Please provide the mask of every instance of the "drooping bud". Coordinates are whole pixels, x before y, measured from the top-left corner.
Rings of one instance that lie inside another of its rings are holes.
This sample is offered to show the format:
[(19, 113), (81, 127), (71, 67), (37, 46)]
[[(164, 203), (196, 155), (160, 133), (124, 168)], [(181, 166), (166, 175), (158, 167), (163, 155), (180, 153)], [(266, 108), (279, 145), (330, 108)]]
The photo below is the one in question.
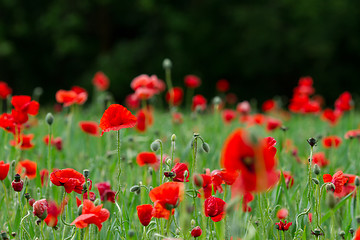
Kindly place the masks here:
[(9, 240), (7, 233), (5, 231), (1, 231), (1, 236), (2, 240)]
[(353, 228), (351, 228), (350, 227), (349, 232), (353, 237), (353, 235), (355, 231)]
[(318, 179), (314, 178), (312, 178), (313, 183), (317, 185), (319, 185), (319, 183), (320, 183)]
[(135, 185), (130, 188), (130, 192), (132, 192), (136, 194), (140, 194), (141, 189), (139, 185)]
[(210, 150), (210, 148), (209, 143), (208, 145), (205, 141), (204, 143), (203, 141), (202, 148), (204, 151), (204, 152), (208, 153)]
[(360, 180), (358, 176), (355, 178), (355, 182), (354, 183), (356, 187), (359, 187), (360, 185)]
[(150, 146), (151, 150), (155, 152), (160, 148), (160, 144), (159, 140), (156, 140), (152, 142)]
[(321, 170), (318, 164), (314, 164), (313, 171), (315, 175), (319, 175), (321, 171)]
[(172, 61), (170, 59), (166, 58), (164, 59), (162, 64), (164, 69), (171, 69), (172, 67)]
[(50, 126), (53, 124), (54, 120), (54, 115), (53, 117), (52, 113), (49, 112), (49, 114), (48, 112), (45, 118), (46, 123)]
[(334, 191), (336, 187), (335, 186), (333, 183), (328, 183), (326, 186), (327, 191)]

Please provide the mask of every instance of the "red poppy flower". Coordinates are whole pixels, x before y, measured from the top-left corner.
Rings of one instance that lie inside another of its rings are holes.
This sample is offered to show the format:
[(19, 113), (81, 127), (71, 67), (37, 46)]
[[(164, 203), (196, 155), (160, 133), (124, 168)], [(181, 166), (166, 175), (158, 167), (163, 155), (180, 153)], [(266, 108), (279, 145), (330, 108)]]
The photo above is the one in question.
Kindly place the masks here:
[(47, 226), (52, 227), (56, 227), (56, 226), (58, 222), (58, 217), (62, 212), (66, 203), (67, 202), (63, 202), (60, 207), (54, 201), (50, 201), (49, 203), (48, 201), (47, 216), (44, 220), (47, 225)]
[(322, 115), (322, 119), (329, 122), (332, 125), (336, 125), (338, 121), (342, 115), (342, 112), (338, 110), (333, 110), (328, 108), (324, 110)]
[(92, 80), (93, 85), (100, 91), (104, 91), (108, 89), (110, 84), (110, 82), (108, 78), (103, 72), (99, 71), (100, 72), (97, 72)]
[(337, 136), (327, 136), (329, 137), (324, 137), (322, 141), (324, 147), (327, 148), (335, 147), (335, 148), (339, 147), (339, 146), (342, 142), (341, 138)]
[(20, 174), (23, 179), (26, 175), (29, 179), (33, 179), (36, 177), (37, 163), (29, 160), (25, 160), (18, 162), (18, 163), (16, 167), (16, 173)]
[(335, 102), (335, 109), (337, 110), (344, 111), (348, 111), (352, 109), (353, 105), (352, 97), (350, 93), (348, 92), (343, 92)]
[(102, 225), (102, 223), (106, 221), (109, 218), (110, 214), (108, 210), (103, 208), (102, 209), (102, 204), (95, 207), (94, 202), (93, 204), (90, 200), (84, 199), (82, 211), (82, 214), (75, 219), (70, 225), (74, 225), (78, 228), (84, 228), (88, 227), (89, 224), (95, 224), (98, 228), (99, 231), (101, 231)]
[(191, 88), (198, 88), (201, 84), (201, 79), (198, 77), (194, 75), (187, 75), (186, 77), (185, 75), (184, 82), (186, 87)]
[(95, 136), (99, 136), (99, 126), (97, 122), (91, 121), (82, 121), (78, 123), (82, 131), (88, 134)]
[(47, 184), (49, 175), (49, 171), (46, 169), (42, 169), (40, 172), (41, 184), (43, 188), (44, 184), (48, 185)]
[(143, 109), (142, 109), (137, 112), (137, 119), (136, 130), (138, 130), (140, 132), (145, 132), (148, 127), (152, 125), (153, 120), (152, 111), (149, 109), (145, 109), (147, 108)]
[(194, 175), (194, 179), (195, 185), (202, 188), (200, 192), (202, 194), (198, 194), (198, 198), (199, 196), (200, 198), (203, 193), (205, 199), (211, 196), (213, 192), (213, 190), (215, 194), (218, 190), (221, 194), (223, 191), (221, 184), (223, 183), (223, 179), (222, 179), (220, 174), (216, 171), (213, 171), (210, 175), (210, 171), (211, 170), (207, 169), (206, 174)]
[(283, 231), (287, 231), (292, 224), (292, 222), (287, 223), (286, 219), (284, 222), (280, 221), (279, 223), (275, 223), (276, 226), (277, 224), (277, 229)]
[(276, 107), (276, 102), (272, 99), (268, 99), (270, 100), (266, 100), (262, 105), (262, 111), (264, 112), (268, 112), (274, 110)]
[(229, 81), (225, 79), (219, 79), (221, 80), (217, 81), (216, 85), (216, 89), (220, 92), (227, 92), (229, 90), (230, 86)]
[(137, 211), (138, 217), (140, 221), (143, 226), (148, 226), (153, 216), (152, 217), (153, 206), (149, 204), (143, 204), (145, 205), (140, 205), (136, 207)]
[(204, 111), (206, 108), (207, 101), (205, 97), (199, 94), (197, 95), (195, 95), (192, 100), (192, 111), (196, 110), (198, 108), (202, 111)]
[(60, 90), (56, 92), (56, 96), (55, 97), (57, 102), (60, 103), (64, 104), (64, 108), (65, 107), (75, 104), (77, 100), (77, 94), (76, 92), (71, 90), (69, 91), (64, 90)]
[(355, 235), (354, 239), (352, 240), (360, 240), (360, 227), (359, 227), (356, 232)]
[[(51, 145), (52, 145), (59, 151), (63, 150), (62, 149), (62, 138), (60, 137), (58, 137), (54, 139), (52, 137), (51, 141)], [(49, 135), (47, 135), (43, 138), (43, 142), (47, 145), (49, 144)]]
[(242, 206), (243, 213), (244, 212), (251, 212), (252, 210), (253, 209), (249, 206), (248, 205), (250, 202), (254, 200), (254, 196), (251, 193), (247, 192), (246, 192), (243, 197)]
[(101, 136), (106, 132), (113, 131), (117, 131), (123, 128), (130, 128), (134, 127), (137, 121), (136, 117), (135, 116), (131, 114), (131, 112), (121, 105), (119, 104), (111, 104), (105, 111), (100, 121), (100, 125), (99, 126), (102, 130)]
[(230, 105), (234, 105), (236, 104), (238, 99), (236, 94), (234, 93), (230, 93), (226, 94), (225, 98), (227, 103)]
[(136, 158), (136, 162), (137, 162), (139, 166), (143, 166), (147, 164), (154, 164), (158, 162), (158, 160), (156, 154), (152, 152), (142, 152), (138, 154)]
[(12, 93), (12, 89), (10, 88), (6, 82), (0, 81), (0, 97), (1, 99), (5, 99)]
[(345, 133), (344, 138), (347, 139), (360, 138), (360, 129), (357, 129), (353, 130), (349, 130), (349, 131)]
[(15, 120), (12, 114), (4, 113), (0, 115), (0, 127), (4, 129), (6, 131), (11, 133), (15, 135), (16, 133), (20, 133), (21, 129), (21, 126), (16, 124)]
[(202, 235), (202, 231), (200, 227), (201, 226), (196, 226), (198, 227), (194, 227), (191, 232), (191, 236), (194, 236), (192, 237), (196, 238)]
[(173, 112), (172, 115), (172, 122), (176, 124), (182, 124), (183, 122), (183, 115), (181, 113), (177, 112)]
[(277, 218), (279, 219), (283, 219), (287, 218), (287, 217), (289, 213), (287, 209), (283, 208), (279, 210), (278, 210), (277, 214)]
[(233, 110), (229, 109), (225, 109), (224, 111), (223, 109), (222, 115), (223, 121), (228, 124), (229, 123), (230, 123), (234, 120), (236, 116), (236, 112)]
[(125, 105), (129, 108), (133, 110), (138, 109), (140, 105), (140, 100), (134, 92), (133, 94), (129, 94), (125, 99)]
[(77, 94), (77, 96), (75, 102), (80, 105), (84, 104), (86, 101), (88, 97), (88, 94), (86, 90), (85, 89), (78, 86), (74, 86), (70, 89), (73, 91)]
[(174, 177), (171, 179), (175, 182), (183, 182), (185, 181), (185, 177), (184, 175), (187, 170), (186, 182), (189, 182), (189, 170), (187, 164), (183, 163), (176, 163), (174, 167), (170, 170), (172, 171), (168, 172), (166, 172), (163, 174), (167, 177), (170, 177), (170, 172), (171, 172), (172, 173)]
[(157, 92), (153, 89), (144, 87), (141, 87), (137, 89), (136, 88), (135, 95), (138, 99), (144, 100), (147, 100), (153, 97), (156, 93)]
[(184, 184), (180, 182), (168, 182), (154, 188), (150, 191), (149, 196), (152, 202), (154, 202), (153, 217), (158, 218), (163, 218), (168, 219), (171, 213), (173, 215), (173, 211), (183, 199), (184, 191)]
[(222, 181), (221, 184), (224, 183), (228, 185), (232, 185), (235, 181), (236, 179), (239, 175), (239, 173), (235, 171), (229, 171), (225, 169), (222, 170), (214, 170), (211, 172), (211, 176), (213, 177), (214, 180), (215, 176), (219, 176)]
[(221, 163), (228, 171), (238, 171), (240, 174), (232, 187), (234, 194), (237, 192), (261, 192), (266, 190), (273, 186), (277, 183), (279, 175), (275, 168), (276, 161), (275, 160), (276, 149), (274, 146), (276, 143), (275, 139), (270, 137), (260, 140), (256, 143), (251, 143), (247, 136), (247, 134), (243, 129), (238, 129), (231, 134), (227, 139), (222, 150)]
[(294, 184), (294, 179), (290, 172), (288, 172), (284, 171), (283, 174), (285, 182), (287, 188), (291, 188)]
[(12, 140), (10, 140), (10, 145), (21, 149), (22, 150), (26, 150), (30, 149), (34, 147), (34, 144), (31, 142), (34, 136), (33, 134), (27, 134), (29, 135), (22, 134), (16, 138), (17, 140), (18, 141)]
[(214, 222), (218, 222), (222, 220), (224, 218), (225, 214), (225, 208), (226, 202), (225, 202), (221, 199), (216, 197), (210, 196), (210, 197), (206, 199), (204, 203), (205, 211), (205, 216), (207, 217), (211, 217), (211, 218)]
[(304, 109), (306, 105), (307, 105), (310, 100), (308, 95), (300, 94), (294, 94), (292, 98), (290, 100), (289, 110), (292, 112), (299, 113), (304, 113)]
[(74, 191), (78, 193), (81, 194), (83, 189), (83, 185), (85, 182), (85, 177), (80, 173), (73, 169), (69, 168), (65, 169), (59, 170), (56, 170), (50, 174), (50, 179), (53, 184), (57, 186), (64, 186), (65, 190), (68, 193), (72, 193), (70, 192)]
[(281, 120), (269, 117), (267, 118), (266, 119), (266, 129), (267, 131), (271, 131), (276, 129), (280, 127), (281, 127), (282, 123), (282, 121)]
[(338, 171), (332, 176), (329, 174), (325, 174), (323, 175), (323, 179), (324, 183), (329, 182), (333, 183), (335, 185), (335, 189), (334, 192), (337, 193), (341, 193), (343, 189), (344, 184), (349, 180), (349, 179), (344, 176), (342, 171)]
[(39, 107), (39, 103), (33, 100), (32, 102), (30, 96), (19, 95), (21, 96), (13, 96), (11, 100), (11, 103), (14, 107), (16, 111), (24, 113), (31, 115), (37, 115), (38, 113)]
[(354, 192), (353, 196), (355, 196), (355, 194), (354, 190), (356, 190), (356, 188), (354, 184), (357, 176), (355, 175), (349, 174), (345, 174), (343, 175), (347, 180), (343, 187), (341, 192), (339, 193), (334, 193), (335, 196), (341, 198), (346, 196), (352, 192)]
[(320, 167), (324, 167), (328, 165), (329, 164), (329, 160), (325, 157), (325, 153), (323, 152), (320, 152), (313, 154), (312, 164), (316, 164)]
[(158, 79), (156, 75), (149, 76), (145, 74), (143, 74), (133, 79), (130, 85), (132, 89), (136, 91), (140, 88), (144, 88), (151, 90), (156, 94), (160, 92), (165, 90), (165, 85), (162, 80)]
[(165, 98), (166, 102), (174, 106), (179, 106), (182, 102), (184, 93), (183, 92), (182, 88), (178, 87), (173, 87), (175, 88), (170, 89), (166, 94)]
[(4, 163), (4, 161), (0, 161), (0, 179), (1, 181), (5, 180), (5, 179), (7, 176), (9, 171), (10, 165), (9, 163)]
[(113, 191), (111, 190), (111, 186), (109, 182), (101, 182), (94, 185), (96, 186), (98, 190), (100, 195), (101, 201), (107, 201), (105, 200), (115, 203), (115, 191)]
[(315, 91), (313, 87), (313, 81), (312, 77), (308, 76), (304, 76), (306, 77), (302, 77), (299, 79), (298, 86), (294, 89), (294, 93), (297, 94), (312, 95)]
[(239, 103), (238, 104), (236, 108), (236, 109), (239, 113), (243, 115), (247, 115), (250, 114), (251, 108), (250, 103), (248, 101), (244, 101)]

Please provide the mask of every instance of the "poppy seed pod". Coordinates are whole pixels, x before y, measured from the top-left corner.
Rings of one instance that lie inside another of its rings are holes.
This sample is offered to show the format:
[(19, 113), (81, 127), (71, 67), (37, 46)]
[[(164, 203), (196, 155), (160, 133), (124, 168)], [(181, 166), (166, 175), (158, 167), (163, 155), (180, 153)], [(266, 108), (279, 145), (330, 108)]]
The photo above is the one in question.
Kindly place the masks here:
[(171, 69), (172, 67), (172, 61), (170, 59), (166, 58), (164, 59), (162, 64), (164, 69)]
[(205, 141), (204, 143), (203, 141), (202, 148), (204, 151), (204, 152), (208, 153), (210, 150), (210, 148), (209, 143), (208, 145)]
[(155, 152), (160, 148), (160, 142), (159, 141), (161, 140), (156, 140), (152, 142), (150, 146), (151, 150)]
[(50, 126), (52, 125), (54, 120), (54, 115), (53, 117), (52, 113), (47, 113), (46, 117), (45, 118), (46, 123)]
[(318, 141), (314, 138), (309, 138), (307, 141), (311, 147), (315, 146), (317, 142)]

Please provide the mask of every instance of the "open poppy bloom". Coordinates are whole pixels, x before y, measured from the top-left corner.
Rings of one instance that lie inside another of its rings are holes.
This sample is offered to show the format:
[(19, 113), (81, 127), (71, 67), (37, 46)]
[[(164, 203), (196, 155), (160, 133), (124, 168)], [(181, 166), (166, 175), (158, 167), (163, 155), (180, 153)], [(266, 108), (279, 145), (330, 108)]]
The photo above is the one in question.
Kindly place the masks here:
[(360, 227), (359, 227), (356, 232), (355, 235), (354, 239), (352, 240), (360, 240)]
[(206, 109), (207, 101), (205, 97), (199, 94), (197, 95), (195, 95), (192, 100), (192, 111), (196, 110), (198, 108), (202, 111), (204, 111)]
[(95, 224), (98, 228), (99, 231), (101, 231), (102, 225), (102, 223), (106, 221), (109, 218), (110, 214), (108, 210), (103, 208), (102, 209), (102, 204), (95, 207), (94, 202), (93, 204), (90, 200), (84, 199), (82, 211), (82, 214), (75, 219), (70, 225), (74, 225), (78, 228), (84, 228), (88, 227), (89, 224)]
[(58, 222), (58, 217), (62, 212), (66, 203), (64, 202), (60, 205), (62, 206), (58, 206), (55, 201), (50, 201), (49, 203), (48, 201), (47, 216), (44, 220), (47, 225), (47, 226), (52, 227), (56, 227), (56, 226)]
[(352, 109), (353, 105), (352, 97), (350, 93), (348, 92), (343, 92), (335, 102), (335, 109), (339, 110), (340, 111), (348, 111)]
[(320, 167), (324, 167), (328, 165), (329, 164), (329, 160), (325, 157), (325, 153), (323, 152), (320, 152), (313, 154), (312, 164), (316, 164)]
[(68, 193), (72, 193), (70, 192), (74, 191), (78, 193), (81, 194), (83, 190), (83, 185), (85, 182), (85, 177), (80, 173), (73, 169), (69, 168), (65, 169), (59, 170), (56, 170), (50, 174), (50, 179), (53, 184), (57, 186), (64, 186), (65, 190)]
[(77, 94), (77, 96), (75, 102), (80, 105), (84, 104), (86, 101), (88, 97), (88, 93), (87, 92), (84, 88), (78, 86), (74, 86), (70, 89), (73, 91)]
[(41, 186), (43, 187), (45, 183), (47, 185), (49, 175), (49, 171), (46, 169), (42, 169), (40, 172)]
[(153, 75), (149, 76), (145, 74), (143, 74), (133, 79), (130, 85), (133, 90), (136, 91), (140, 88), (144, 89), (148, 89), (148, 90), (153, 92), (153, 94), (157, 94), (165, 90), (165, 86), (166, 87), (163, 81), (159, 79), (158, 79), (156, 75)]
[(182, 102), (184, 93), (183, 92), (182, 88), (178, 87), (173, 87), (175, 88), (170, 89), (166, 94), (165, 98), (166, 102), (174, 106), (179, 106)]
[(20, 174), (20, 175), (23, 179), (26, 175), (29, 179), (33, 179), (36, 177), (37, 163), (29, 160), (22, 160), (24, 161), (19, 161), (16, 167), (16, 173)]
[(0, 97), (1, 99), (5, 99), (12, 93), (12, 89), (10, 88), (6, 82), (0, 81)]
[(96, 73), (92, 81), (93, 85), (100, 91), (104, 91), (108, 89), (110, 84), (108, 77), (102, 72), (100, 71)]
[(291, 188), (294, 184), (294, 177), (290, 174), (292, 173), (284, 171), (283, 174), (285, 182), (287, 188)]
[(325, 109), (322, 114), (322, 119), (329, 122), (332, 125), (336, 125), (338, 121), (341, 117), (342, 116), (342, 112), (339, 110), (334, 110), (327, 108), (329, 109)]
[(350, 179), (344, 176), (342, 171), (338, 171), (332, 176), (329, 174), (325, 174), (323, 175), (323, 179), (324, 183), (330, 182), (334, 184), (335, 188), (334, 192), (338, 194), (342, 192), (344, 184)]
[(194, 75), (186, 75), (184, 79), (184, 84), (185, 82), (186, 87), (191, 88), (196, 88), (200, 86), (201, 84), (201, 79), (198, 77)]
[[(61, 151), (62, 149), (62, 138), (60, 137), (56, 137), (54, 140), (52, 137), (51, 141), (51, 145), (55, 147), (58, 151)], [(49, 135), (46, 135), (43, 139), (44, 142), (47, 146), (49, 143)]]
[(153, 217), (158, 218), (162, 218), (169, 219), (170, 214), (173, 214), (174, 210), (179, 204), (183, 200), (184, 190), (184, 184), (180, 182), (167, 182), (157, 187), (156, 187), (150, 191), (149, 196), (152, 202), (154, 202)]
[(76, 92), (71, 90), (69, 91), (63, 90), (59, 90), (58, 92), (57, 90), (55, 97), (57, 102), (60, 103), (64, 104), (64, 107), (67, 107), (74, 104), (77, 100), (77, 94)]
[(176, 124), (182, 124), (184, 120), (183, 119), (183, 115), (181, 113), (177, 112), (173, 112), (172, 115), (172, 122)]
[(101, 201), (109, 201), (115, 203), (115, 191), (113, 191), (111, 190), (111, 186), (109, 182), (101, 182), (94, 185), (96, 186), (98, 190), (100, 195)]
[(106, 132), (113, 131), (117, 131), (123, 128), (130, 128), (134, 127), (137, 122), (137, 120), (135, 116), (128, 110), (126, 108), (119, 104), (111, 104), (105, 111), (100, 121), (100, 125), (99, 126), (102, 130), (101, 136)]
[(137, 119), (136, 130), (138, 130), (140, 132), (145, 132), (147, 128), (153, 124), (153, 120), (152, 109), (150, 108), (146, 108), (139, 110), (137, 113)]
[(222, 113), (222, 117), (223, 121), (227, 124), (231, 123), (235, 118), (236, 116), (236, 112), (234, 110), (228, 109), (224, 109)]
[(136, 158), (136, 162), (137, 162), (139, 166), (143, 166), (147, 164), (154, 164), (158, 162), (158, 160), (156, 154), (152, 152), (142, 152), (138, 154)]
[(99, 136), (99, 126), (97, 122), (91, 121), (82, 121), (78, 123), (82, 131), (90, 135), (97, 136)]
[(183, 163), (176, 163), (174, 167), (172, 168), (170, 172), (169, 172), (164, 172), (164, 174), (166, 177), (170, 177), (170, 173), (174, 177), (171, 179), (175, 182), (183, 182), (185, 181), (185, 177), (184, 175), (187, 170), (186, 182), (189, 182), (189, 170), (187, 164)]
[(265, 112), (269, 112), (275, 109), (276, 107), (276, 102), (272, 99), (268, 99), (270, 100), (266, 100), (262, 105), (262, 111)]
[(4, 161), (0, 161), (0, 180), (3, 181), (7, 176), (9, 171), (10, 165), (10, 163), (4, 163)]
[(245, 130), (239, 129), (233, 132), (227, 139), (222, 150), (221, 161), (222, 166), (229, 171), (236, 171), (240, 173), (239, 177), (236, 180), (232, 187), (234, 194), (237, 192), (260, 192), (265, 191), (275, 185), (278, 181), (279, 175), (275, 168), (276, 163), (275, 159), (276, 151), (275, 145), (276, 143), (275, 139), (269, 137), (257, 140), (257, 143), (251, 143)]
[(243, 115), (247, 115), (250, 114), (251, 110), (251, 107), (249, 102), (248, 101), (244, 101), (239, 103), (238, 102), (236, 109), (239, 113)]
[(217, 171), (219, 170), (214, 170), (211, 174), (209, 169), (206, 169), (206, 174), (194, 175), (194, 182), (196, 186), (201, 187), (200, 192), (198, 195), (199, 199), (203, 194), (205, 199), (206, 199), (212, 195), (213, 190), (215, 194), (218, 190), (221, 194), (223, 191), (221, 184), (222, 184), (223, 180), (221, 176)]
[(341, 138), (337, 136), (327, 136), (329, 137), (324, 137), (322, 140), (323, 145), (325, 148), (329, 148), (333, 147), (335, 148), (339, 147), (339, 146), (342, 142)]
[(148, 226), (153, 216), (152, 217), (153, 206), (149, 204), (144, 204), (136, 207), (137, 211), (138, 217), (140, 221), (143, 226)]
[(133, 94), (129, 94), (125, 99), (125, 104), (129, 109), (134, 110), (138, 109), (140, 106), (140, 100), (136, 95), (134, 92)]
[(205, 200), (204, 204), (205, 216), (207, 217), (211, 217), (211, 218), (214, 222), (218, 222), (222, 220), (224, 218), (225, 214), (225, 208), (226, 202), (221, 199), (216, 197), (211, 196)]
[[(356, 138), (360, 139), (360, 129), (356, 129), (354, 130), (350, 130), (345, 133), (344, 138), (347, 139), (352, 139)], [(1, 125), (1, 121), (0, 122), (0, 127)], [(1, 119), (1, 116), (0, 118)]]
[(355, 183), (356, 175), (349, 174), (345, 174), (343, 175), (347, 180), (343, 187), (341, 192), (339, 193), (334, 193), (335, 196), (341, 198), (346, 196), (352, 192), (355, 192), (354, 193), (352, 196), (355, 196), (356, 192), (353, 191), (357, 190), (356, 189)]
[(20, 133), (21, 131), (21, 125), (17, 125), (17, 124), (12, 114), (4, 113), (0, 115), (0, 127), (4, 129), (6, 131), (15, 135), (16, 133)]
[(13, 96), (11, 100), (11, 103), (14, 107), (16, 111), (25, 113), (31, 115), (37, 115), (38, 113), (39, 108), (39, 104), (37, 101), (33, 100), (31, 102), (31, 98), (30, 96), (20, 95), (18, 96)]
[(292, 222), (287, 223), (286, 219), (284, 222), (280, 221), (279, 223), (275, 223), (275, 224), (277, 227), (277, 229), (283, 231), (287, 231), (292, 224)]
[(17, 141), (13, 140), (10, 140), (10, 145), (16, 147), (16, 148), (20, 148), (22, 150), (26, 150), (30, 149), (34, 147), (34, 144), (31, 142), (34, 136), (33, 134), (27, 134), (29, 135), (22, 134), (21, 135), (16, 137)]
[(217, 81), (216, 85), (216, 89), (220, 92), (227, 92), (229, 90), (230, 86), (230, 84), (228, 80), (224, 79), (221, 79)]

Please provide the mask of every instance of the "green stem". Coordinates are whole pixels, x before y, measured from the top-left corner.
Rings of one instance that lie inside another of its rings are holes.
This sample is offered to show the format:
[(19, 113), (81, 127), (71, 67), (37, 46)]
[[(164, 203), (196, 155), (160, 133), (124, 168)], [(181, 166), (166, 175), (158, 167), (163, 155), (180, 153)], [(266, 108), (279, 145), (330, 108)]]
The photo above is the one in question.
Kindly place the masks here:
[(160, 170), (159, 179), (160, 185), (162, 184), (163, 176), (163, 146), (162, 141), (159, 140), (160, 148)]
[(52, 128), (50, 124), (49, 127), (49, 134), (48, 149), (48, 160), (47, 165), (48, 169), (51, 173), (52, 170), (51, 169), (51, 146), (52, 132)]
[(115, 195), (115, 199), (117, 199), (117, 196), (120, 194), (121, 190), (121, 178), (120, 180), (121, 174), (121, 156), (120, 152), (121, 142), (121, 130), (118, 130), (117, 135), (117, 151), (118, 161), (117, 166), (118, 164), (118, 174), (117, 178), (118, 182), (118, 189)]
[(170, 215), (168, 220), (166, 232), (166, 236), (169, 236), (169, 231), (172, 219), (172, 210), (170, 210)]

